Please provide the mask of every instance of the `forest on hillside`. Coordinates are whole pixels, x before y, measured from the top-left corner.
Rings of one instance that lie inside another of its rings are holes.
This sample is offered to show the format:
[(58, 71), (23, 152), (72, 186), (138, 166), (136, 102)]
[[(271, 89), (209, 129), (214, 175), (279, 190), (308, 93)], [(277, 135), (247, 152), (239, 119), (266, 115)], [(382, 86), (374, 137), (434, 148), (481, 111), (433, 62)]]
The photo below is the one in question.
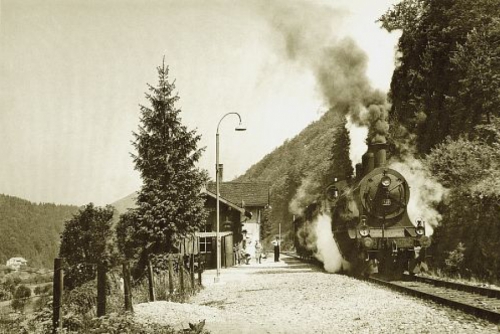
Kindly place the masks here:
[(53, 264), (53, 260), (57, 255), (59, 251), (59, 245), (60, 235), (63, 229), (64, 221), (72, 217), (78, 210), (76, 206), (41, 203), (37, 204), (16, 197), (0, 194), (0, 263), (5, 264), (9, 258), (20, 256), (26, 258), (30, 267), (39, 267), (52, 268)]
[(303, 200), (312, 202), (321, 199), (323, 192), (327, 185), (331, 184), (333, 176), (341, 179), (347, 177), (345, 170), (349, 170), (350, 164), (348, 157), (349, 138), (345, 127), (346, 123), (344, 117), (332, 111), (328, 111), (318, 120), (312, 123), (297, 136), (286, 142), (249, 169), (244, 175), (236, 180), (241, 181), (265, 181), (270, 183), (270, 200), (272, 207), (269, 219), (272, 225), (266, 228), (265, 237), (278, 233), (278, 223), (281, 223), (282, 231), (286, 232), (292, 229), (293, 213), (289, 206), (301, 186), (307, 187), (309, 196)]
[[(500, 273), (500, 134), (500, 8), (497, 0), (457, 1), (403, 0), (385, 13), (379, 20), (381, 27), (389, 31), (397, 30), (402, 32), (398, 45), (396, 64), (388, 97), (391, 107), (388, 117), (389, 131), (386, 136), (390, 144), (390, 156), (392, 161), (416, 160), (430, 175), (446, 189), (446, 195), (437, 203), (433, 203), (438, 224), (434, 230), (432, 252), (435, 266), (463, 276), (472, 276), (498, 280)], [(344, 115), (335, 105), (330, 110), (295, 137), (285, 143), (249, 169), (237, 180), (270, 182), (272, 210), (266, 235), (277, 233), (279, 222), (285, 232), (290, 230), (293, 214), (290, 204), (297, 194), (308, 187), (311, 202), (321, 196), (321, 190), (327, 187), (333, 176), (348, 176), (352, 171), (346, 161), (345, 149), (349, 144)]]

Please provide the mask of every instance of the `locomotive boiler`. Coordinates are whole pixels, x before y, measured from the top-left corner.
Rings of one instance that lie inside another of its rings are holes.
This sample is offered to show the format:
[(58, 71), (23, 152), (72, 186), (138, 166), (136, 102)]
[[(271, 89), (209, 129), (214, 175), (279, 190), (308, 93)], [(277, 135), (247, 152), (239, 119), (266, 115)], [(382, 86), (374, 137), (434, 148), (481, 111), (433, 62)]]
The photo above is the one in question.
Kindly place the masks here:
[(417, 253), (430, 245), (430, 239), (425, 234), (424, 222), (420, 219), (416, 219), (415, 224), (411, 223), (407, 208), (410, 196), (410, 188), (404, 176), (396, 170), (387, 167), (386, 158), (387, 143), (379, 143), (370, 145), (367, 152), (362, 156), (362, 164), (356, 165), (356, 176), (353, 180), (336, 182), (327, 188), (327, 197), (331, 206), (332, 230), (335, 240), (342, 255), (350, 263), (355, 275), (368, 275), (376, 272), (389, 276), (400, 276), (406, 271), (412, 274), (420, 261)]

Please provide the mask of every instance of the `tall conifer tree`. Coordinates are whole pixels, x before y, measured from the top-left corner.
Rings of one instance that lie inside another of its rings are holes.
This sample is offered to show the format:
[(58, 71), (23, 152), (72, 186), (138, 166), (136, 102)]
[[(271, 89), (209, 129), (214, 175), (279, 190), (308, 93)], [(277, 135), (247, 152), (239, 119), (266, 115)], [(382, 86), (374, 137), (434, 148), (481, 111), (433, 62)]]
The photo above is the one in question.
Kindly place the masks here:
[(334, 134), (332, 139), (331, 156), (328, 158), (331, 162), (330, 168), (324, 176), (324, 185), (326, 186), (331, 185), (335, 177), (339, 180), (346, 180), (352, 177), (353, 173), (353, 169), (351, 160), (349, 156), (350, 142), (349, 132), (346, 126), (347, 125), (347, 121), (343, 115), (336, 125)]
[(179, 98), (174, 92), (175, 87), (174, 82), (168, 82), (168, 69), (163, 62), (162, 66), (157, 68), (159, 81), (157, 87), (148, 84), (149, 92), (145, 95), (151, 106), (140, 106), (141, 114), (139, 131), (134, 133), (135, 139), (133, 144), (138, 154), (133, 155), (136, 170), (140, 172), (143, 184), (137, 198), (136, 221), (133, 232), (136, 243), (142, 244), (142, 258), (148, 254), (173, 253), (177, 248), (178, 242), (185, 236), (191, 234), (204, 224), (206, 216), (204, 208), (204, 200), (201, 190), (207, 181), (207, 174), (195, 166), (203, 150), (196, 147), (201, 137), (194, 130), (190, 131), (182, 124), (179, 116), (181, 111), (175, 105)]

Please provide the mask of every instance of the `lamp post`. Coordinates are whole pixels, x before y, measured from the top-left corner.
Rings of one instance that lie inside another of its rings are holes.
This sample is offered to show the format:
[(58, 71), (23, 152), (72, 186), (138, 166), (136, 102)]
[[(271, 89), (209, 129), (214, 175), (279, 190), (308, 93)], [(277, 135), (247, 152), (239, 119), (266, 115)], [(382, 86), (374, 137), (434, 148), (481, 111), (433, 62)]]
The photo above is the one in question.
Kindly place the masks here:
[(219, 167), (219, 128), (220, 124), (225, 117), (229, 115), (237, 115), (239, 119), (239, 125), (234, 129), (237, 131), (244, 131), (247, 129), (242, 125), (241, 116), (236, 112), (229, 112), (222, 116), (219, 122), (217, 127), (216, 138), (216, 231), (217, 253), (217, 268), (216, 273), (215, 282), (219, 282), (220, 278), (221, 262), (221, 250), (220, 227), (219, 200), (219, 182), (220, 184), (219, 175), (220, 170)]

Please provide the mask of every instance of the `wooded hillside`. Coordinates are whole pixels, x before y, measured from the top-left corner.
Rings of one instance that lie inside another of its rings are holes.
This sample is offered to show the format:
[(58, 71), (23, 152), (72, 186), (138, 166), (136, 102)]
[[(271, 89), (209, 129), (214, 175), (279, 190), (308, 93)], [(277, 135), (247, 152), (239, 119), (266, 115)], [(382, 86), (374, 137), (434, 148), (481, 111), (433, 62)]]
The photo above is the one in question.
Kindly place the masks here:
[[(308, 126), (298, 135), (292, 139), (287, 141), (250, 168), (246, 173), (237, 179), (237, 181), (265, 181), (270, 183), (270, 200), (272, 207), (270, 221), (271, 227), (270, 234), (278, 234), (278, 224), (281, 223), (283, 234), (292, 228), (293, 214), (289, 207), (300, 186), (308, 187), (309, 198), (304, 199), (311, 202), (320, 198), (328, 185), (333, 182), (328, 176), (335, 172), (331, 158), (336, 154), (331, 150), (336, 147), (344, 153), (342, 161), (337, 161), (337, 170), (339, 164), (348, 166), (343, 170), (350, 170), (350, 163), (347, 159), (349, 143), (346, 134), (344, 117), (328, 110), (319, 120), (312, 123)], [(345, 176), (336, 174), (338, 178)], [(339, 133), (346, 135), (339, 137)]]
[(60, 205), (45, 203), (36, 204), (16, 197), (0, 194), (0, 263), (4, 264), (10, 257), (20, 256), (26, 258), (30, 267), (42, 267), (51, 268), (53, 265), (53, 260), (57, 255), (59, 251), (60, 234), (63, 229), (64, 221), (70, 218), (78, 209), (76, 206)]

